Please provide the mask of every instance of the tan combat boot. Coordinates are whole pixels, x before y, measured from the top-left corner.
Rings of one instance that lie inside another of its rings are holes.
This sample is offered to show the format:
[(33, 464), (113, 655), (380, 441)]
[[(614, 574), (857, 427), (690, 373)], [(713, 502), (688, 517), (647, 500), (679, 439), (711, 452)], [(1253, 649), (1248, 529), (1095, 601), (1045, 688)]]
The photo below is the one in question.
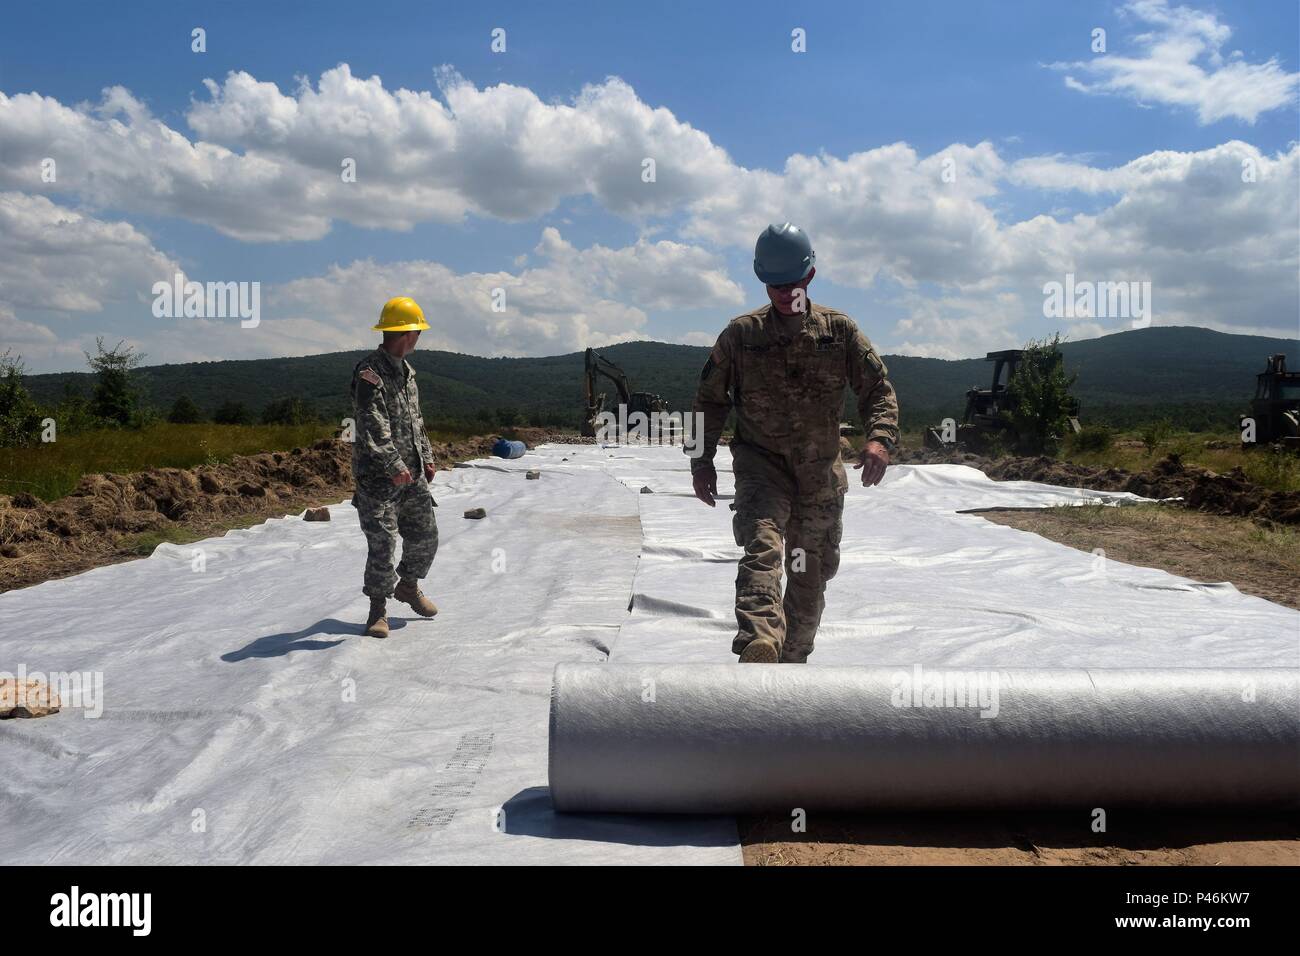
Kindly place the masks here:
[(420, 615), (427, 618), (432, 617), (438, 613), (438, 607), (420, 591), (417, 583), (403, 581), (398, 584), (393, 595), (395, 599), (407, 604)]
[(760, 637), (753, 640), (745, 646), (739, 656), (739, 663), (763, 663), (774, 664), (779, 662), (780, 649), (775, 640), (765, 637)]
[(386, 601), (382, 598), (371, 598), (370, 611), (366, 623), (364, 634), (375, 638), (387, 638), (389, 634), (389, 627), (386, 618)]

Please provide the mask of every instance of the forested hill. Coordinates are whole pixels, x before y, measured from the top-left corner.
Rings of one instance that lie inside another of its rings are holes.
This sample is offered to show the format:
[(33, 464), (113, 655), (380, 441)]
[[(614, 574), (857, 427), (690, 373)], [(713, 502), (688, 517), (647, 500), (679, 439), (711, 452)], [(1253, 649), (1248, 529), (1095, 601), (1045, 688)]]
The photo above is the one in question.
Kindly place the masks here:
[[(1227, 426), (1253, 395), (1256, 376), (1271, 353), (1286, 352), (1293, 367), (1300, 366), (1300, 340), (1220, 333), (1195, 327), (1152, 327), (1062, 345), (1068, 370), (1079, 375), (1074, 391), (1083, 405), (1083, 419), (1124, 426), (1162, 416), (1187, 427)], [(465, 420), (536, 422), (540, 424), (577, 424), (582, 410), (583, 353), (533, 358), (488, 358), (449, 352), (417, 350), (410, 359), (418, 371), (422, 401), (430, 422)], [(165, 413), (179, 395), (187, 395), (208, 415), (225, 402), (240, 401), (256, 413), (276, 399), (303, 398), (327, 418), (344, 416), (350, 372), (362, 352), (342, 352), (292, 358), (222, 361), (141, 367), (137, 372), (148, 402)], [(888, 355), (884, 356), (899, 395), (905, 427), (916, 428), (947, 415), (960, 417), (967, 388), (987, 385), (993, 366), (980, 358), (953, 361)], [(624, 368), (634, 389), (661, 393), (673, 409), (688, 408), (708, 348), (636, 341), (601, 349), (605, 356)], [(67, 386), (88, 395), (92, 383), (88, 372), (29, 375), (25, 381), (37, 401), (47, 404), (58, 402)]]

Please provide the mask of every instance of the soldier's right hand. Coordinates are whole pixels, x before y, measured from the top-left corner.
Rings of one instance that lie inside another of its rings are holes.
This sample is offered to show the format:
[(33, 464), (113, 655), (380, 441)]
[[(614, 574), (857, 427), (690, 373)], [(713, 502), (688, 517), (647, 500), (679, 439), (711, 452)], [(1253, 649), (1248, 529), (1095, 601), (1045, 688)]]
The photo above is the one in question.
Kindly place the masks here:
[(715, 507), (715, 498), (717, 494), (717, 476), (716, 469), (711, 466), (693, 471), (692, 476), (694, 493), (697, 498), (711, 507)]
[(394, 485), (399, 487), (411, 483), (413, 479), (409, 470), (404, 470), (390, 478)]

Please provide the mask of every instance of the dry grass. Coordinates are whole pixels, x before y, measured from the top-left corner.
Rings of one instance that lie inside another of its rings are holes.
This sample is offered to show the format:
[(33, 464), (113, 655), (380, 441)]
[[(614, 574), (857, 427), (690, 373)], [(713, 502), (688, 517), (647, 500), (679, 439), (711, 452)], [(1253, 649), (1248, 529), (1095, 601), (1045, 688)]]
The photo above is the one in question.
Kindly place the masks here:
[(1229, 581), (1242, 591), (1291, 607), (1300, 608), (1300, 529), (1289, 527), (1267, 528), (1247, 519), (1196, 512), (1174, 506), (1143, 504), (1123, 507), (1061, 507), (1038, 510), (982, 513), (986, 519), (1032, 532), (1084, 551), (1103, 548), (1108, 559), (1141, 566), (1158, 568), (1199, 581), (1210, 582)]
[(1263, 449), (1243, 450), (1237, 433), (1210, 434), (1204, 433), (1184, 433), (1172, 435), (1162, 440), (1150, 451), (1136, 434), (1118, 434), (1111, 448), (1098, 452), (1066, 452), (1063, 459), (1085, 466), (1106, 468), (1117, 467), (1132, 471), (1144, 471), (1170, 453), (1178, 454), (1185, 464), (1199, 466), (1221, 474), (1240, 467), (1250, 481), (1270, 490), (1289, 491), (1300, 490), (1300, 456)]

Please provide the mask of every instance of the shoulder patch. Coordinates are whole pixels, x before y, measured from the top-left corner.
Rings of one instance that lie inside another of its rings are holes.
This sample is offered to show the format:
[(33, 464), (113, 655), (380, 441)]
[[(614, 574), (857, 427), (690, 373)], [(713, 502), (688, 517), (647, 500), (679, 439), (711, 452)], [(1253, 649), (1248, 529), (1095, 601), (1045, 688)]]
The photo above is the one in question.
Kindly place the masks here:
[(382, 380), (378, 374), (369, 368), (364, 368), (359, 371), (359, 377), (370, 383), (372, 385), (378, 387), (382, 387)]

